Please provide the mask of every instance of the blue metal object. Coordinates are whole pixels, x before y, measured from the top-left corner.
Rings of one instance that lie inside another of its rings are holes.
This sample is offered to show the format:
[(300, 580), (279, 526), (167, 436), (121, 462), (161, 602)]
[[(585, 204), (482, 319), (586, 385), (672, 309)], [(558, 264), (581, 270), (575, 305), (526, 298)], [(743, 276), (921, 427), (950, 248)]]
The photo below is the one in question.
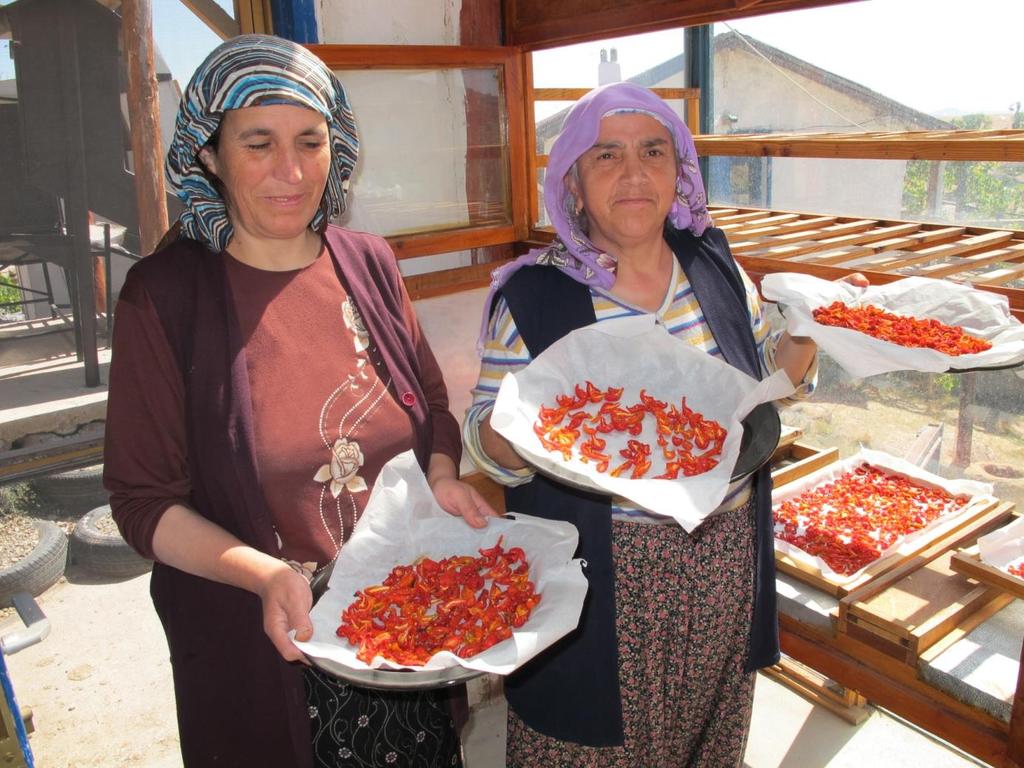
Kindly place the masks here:
[(5, 724), (12, 730), (22, 754), (22, 758), (26, 768), (34, 768), (34, 761), (29, 743), (27, 734), (15, 696), (3, 653), (0, 653), (0, 687), (2, 687), (4, 702), (2, 708), (6, 711), (0, 712), (4, 720), (8, 719), (6, 714), (10, 713), (10, 722)]
[[(17, 703), (4, 656), (13, 654), (41, 641), (49, 634), (51, 624), (31, 595), (21, 592), (12, 596), (11, 601), (26, 629), (9, 633), (0, 638), (0, 687), (4, 696), (0, 702), (0, 718), (6, 738), (0, 741), (0, 758), (5, 765), (34, 768), (34, 761), (22, 715)], [(19, 756), (8, 742), (12, 734), (20, 752), (20, 761), (14, 762)]]
[(298, 43), (306, 43), (310, 44), (318, 42), (318, 31), (314, 6), (314, 0), (271, 0), (271, 11), (274, 34)]

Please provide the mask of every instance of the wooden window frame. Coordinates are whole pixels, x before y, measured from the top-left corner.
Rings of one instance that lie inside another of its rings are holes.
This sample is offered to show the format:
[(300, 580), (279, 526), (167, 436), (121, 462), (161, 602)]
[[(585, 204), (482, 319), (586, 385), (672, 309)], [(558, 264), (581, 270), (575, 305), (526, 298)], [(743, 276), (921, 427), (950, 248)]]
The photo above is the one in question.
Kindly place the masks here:
[(333, 70), (430, 69), (493, 67), (500, 68), (507, 120), (511, 223), (507, 225), (472, 226), (439, 231), (397, 235), (387, 238), (398, 259), (403, 259), (492, 246), (510, 245), (525, 238), (529, 232), (528, 211), (527, 158), (525, 141), (523, 55), (520, 49), (506, 46), (498, 47), (431, 46), (409, 45), (346, 45), (316, 44), (307, 47)]

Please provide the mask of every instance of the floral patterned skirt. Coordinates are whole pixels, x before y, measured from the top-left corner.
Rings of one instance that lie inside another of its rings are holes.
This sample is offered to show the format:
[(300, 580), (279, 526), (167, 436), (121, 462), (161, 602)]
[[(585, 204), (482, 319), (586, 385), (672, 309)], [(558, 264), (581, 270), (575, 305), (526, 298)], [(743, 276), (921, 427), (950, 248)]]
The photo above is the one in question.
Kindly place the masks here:
[(689, 535), (679, 526), (613, 521), (613, 554), (615, 566), (619, 670), (625, 737), (622, 747), (588, 747), (547, 737), (530, 729), (509, 709), (507, 763), (508, 768), (591, 768), (644, 766), (735, 767), (742, 763), (752, 708), (754, 675), (744, 672), (753, 604), (754, 540), (754, 500), (739, 509), (714, 515)]
[(350, 685), (308, 667), (304, 675), (312, 729), (314, 764), (317, 768), (446, 768), (462, 765), (460, 742), (448, 708), (448, 700), (441, 691), (396, 692), (371, 690)]

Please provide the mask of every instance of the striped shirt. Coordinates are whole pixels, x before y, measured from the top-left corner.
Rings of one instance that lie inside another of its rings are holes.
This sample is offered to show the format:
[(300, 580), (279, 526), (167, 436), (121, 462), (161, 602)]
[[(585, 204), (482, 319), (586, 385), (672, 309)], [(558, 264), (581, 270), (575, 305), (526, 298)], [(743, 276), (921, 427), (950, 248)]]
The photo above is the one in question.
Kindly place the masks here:
[[(500, 466), (484, 453), (480, 444), (479, 424), (490, 415), (504, 374), (523, 369), (532, 359), (503, 297), (499, 296), (488, 325), (479, 378), (463, 426), (464, 447), (468, 456), (481, 471), (502, 485), (515, 486), (529, 482), (535, 471), (531, 468), (512, 470)], [(656, 313), (657, 320), (673, 335), (716, 357), (722, 357), (686, 276), (677, 261), (673, 261), (673, 274), (664, 301)], [(740, 267), (761, 368), (765, 376), (775, 372), (775, 349), (783, 330), (770, 327), (755, 286)], [(597, 322), (650, 313), (592, 285), (590, 291)], [(643, 522), (675, 522), (670, 518), (648, 513), (626, 499), (615, 496), (612, 500), (612, 518)], [(729, 487), (720, 509), (734, 509), (746, 502), (751, 494), (751, 478), (743, 478)], [(816, 383), (817, 362), (811, 366), (795, 393), (780, 404), (802, 399), (812, 392)]]

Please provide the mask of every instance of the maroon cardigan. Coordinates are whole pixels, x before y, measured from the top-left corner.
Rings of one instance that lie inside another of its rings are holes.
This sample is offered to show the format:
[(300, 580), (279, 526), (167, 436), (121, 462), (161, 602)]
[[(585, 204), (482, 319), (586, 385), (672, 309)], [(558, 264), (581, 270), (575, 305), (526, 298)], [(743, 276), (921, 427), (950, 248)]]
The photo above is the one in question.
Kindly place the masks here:
[[(173, 671), (182, 751), (186, 766), (312, 766), (311, 735), (300, 666), (283, 661), (263, 631), (261, 602), (256, 595), (156, 563), (151, 580), (151, 596), (168, 638)], [(201, 514), (260, 551), (276, 552), (274, 533), (258, 481), (246, 359), (222, 259), (197, 242), (182, 238), (133, 266), (128, 279), (141, 281), (152, 301), (184, 379), (190, 502)], [(458, 424), (449, 411), (441, 372), (418, 328), (406, 318), (402, 279), (389, 246), (378, 237), (329, 226), (324, 237), (347, 291), (354, 299), (413, 423), (416, 456), (424, 470), (432, 452), (448, 453), (459, 464)], [(110, 399), (132, 395), (117, 390), (115, 337)], [(108, 428), (106, 440), (130, 441), (140, 437)], [(139, 541), (136, 547), (147, 550), (149, 542)]]

